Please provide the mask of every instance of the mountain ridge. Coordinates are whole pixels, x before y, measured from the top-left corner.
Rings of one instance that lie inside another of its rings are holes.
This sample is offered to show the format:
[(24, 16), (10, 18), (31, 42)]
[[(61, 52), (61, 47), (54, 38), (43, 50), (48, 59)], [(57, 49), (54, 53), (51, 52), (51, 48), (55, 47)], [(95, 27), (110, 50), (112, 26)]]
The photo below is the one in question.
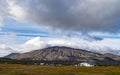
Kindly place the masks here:
[[(13, 56), (12, 58), (11, 56), (11, 59), (26, 60), (33, 60), (42, 61), (40, 60), (49, 61), (105, 61), (107, 60), (112, 61), (116, 60), (114, 61), (119, 61), (120, 59), (118, 60), (115, 59), (109, 56), (104, 55), (106, 54), (101, 54), (85, 50), (81, 49), (77, 49), (68, 47), (64, 47), (54, 46), (55, 47), (50, 47), (42, 49), (36, 50), (29, 52)], [(116, 57), (120, 57), (118, 56), (116, 55)]]
[(14, 56), (21, 54), (19, 53), (11, 53), (7, 55), (2, 58), (10, 58)]

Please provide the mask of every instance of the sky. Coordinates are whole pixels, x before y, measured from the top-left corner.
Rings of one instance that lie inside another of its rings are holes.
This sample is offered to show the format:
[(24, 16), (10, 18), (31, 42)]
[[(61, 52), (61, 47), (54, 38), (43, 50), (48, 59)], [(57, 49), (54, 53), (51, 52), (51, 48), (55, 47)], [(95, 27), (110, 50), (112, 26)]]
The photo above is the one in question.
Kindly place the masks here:
[(65, 46), (75, 48), (84, 49), (90, 51), (101, 53), (111, 53), (120, 55), (120, 7), (120, 0), (0, 0), (0, 57), (4, 56), (10, 53), (18, 53), (16, 52), (23, 53), (28, 52), (33, 50), (40, 49), (53, 46)]

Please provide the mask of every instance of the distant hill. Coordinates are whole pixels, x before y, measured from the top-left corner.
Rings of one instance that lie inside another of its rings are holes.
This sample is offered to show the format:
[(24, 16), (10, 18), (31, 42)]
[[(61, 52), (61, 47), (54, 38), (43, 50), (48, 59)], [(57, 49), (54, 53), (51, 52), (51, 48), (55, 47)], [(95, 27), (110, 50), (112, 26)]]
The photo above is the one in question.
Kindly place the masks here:
[[(30, 60), (45, 61), (119, 61), (105, 54), (101, 54), (88, 51), (80, 49), (76, 49), (67, 47), (62, 47), (54, 46), (56, 47), (51, 47), (42, 49), (29, 52), (25, 53), (12, 56), (11, 59), (26, 60)], [(117, 57), (120, 57), (116, 55), (114, 55)]]
[(4, 58), (10, 58), (20, 54), (21, 53), (12, 53), (8, 55), (3, 57)]

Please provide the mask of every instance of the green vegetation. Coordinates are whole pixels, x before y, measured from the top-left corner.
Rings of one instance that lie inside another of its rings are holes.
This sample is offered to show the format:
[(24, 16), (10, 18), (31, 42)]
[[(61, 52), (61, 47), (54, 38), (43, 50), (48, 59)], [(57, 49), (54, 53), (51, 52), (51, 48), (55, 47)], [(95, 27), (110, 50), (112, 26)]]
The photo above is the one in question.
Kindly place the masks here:
[(27, 65), (13, 64), (0, 64), (0, 75), (120, 75), (120, 67), (111, 67), (113, 66), (105, 67), (80, 67), (64, 66), (40, 66), (36, 65), (36, 66), (31, 65)]

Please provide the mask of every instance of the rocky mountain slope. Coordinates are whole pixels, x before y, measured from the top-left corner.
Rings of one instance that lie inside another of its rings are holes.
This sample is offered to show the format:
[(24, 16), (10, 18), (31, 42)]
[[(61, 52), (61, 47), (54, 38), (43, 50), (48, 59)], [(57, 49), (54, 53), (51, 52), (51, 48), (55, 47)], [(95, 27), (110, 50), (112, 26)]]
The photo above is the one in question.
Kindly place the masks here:
[(54, 46), (56, 47), (51, 47), (39, 50), (37, 50), (29, 52), (22, 54), (16, 55), (11, 57), (12, 59), (25, 60), (37, 60), (42, 61), (40, 60), (49, 61), (102, 61), (106, 60), (109, 61), (107, 60), (112, 61), (116, 60), (111, 57), (104, 54), (101, 54), (88, 51), (80, 49), (76, 49), (67, 47), (60, 47)]

